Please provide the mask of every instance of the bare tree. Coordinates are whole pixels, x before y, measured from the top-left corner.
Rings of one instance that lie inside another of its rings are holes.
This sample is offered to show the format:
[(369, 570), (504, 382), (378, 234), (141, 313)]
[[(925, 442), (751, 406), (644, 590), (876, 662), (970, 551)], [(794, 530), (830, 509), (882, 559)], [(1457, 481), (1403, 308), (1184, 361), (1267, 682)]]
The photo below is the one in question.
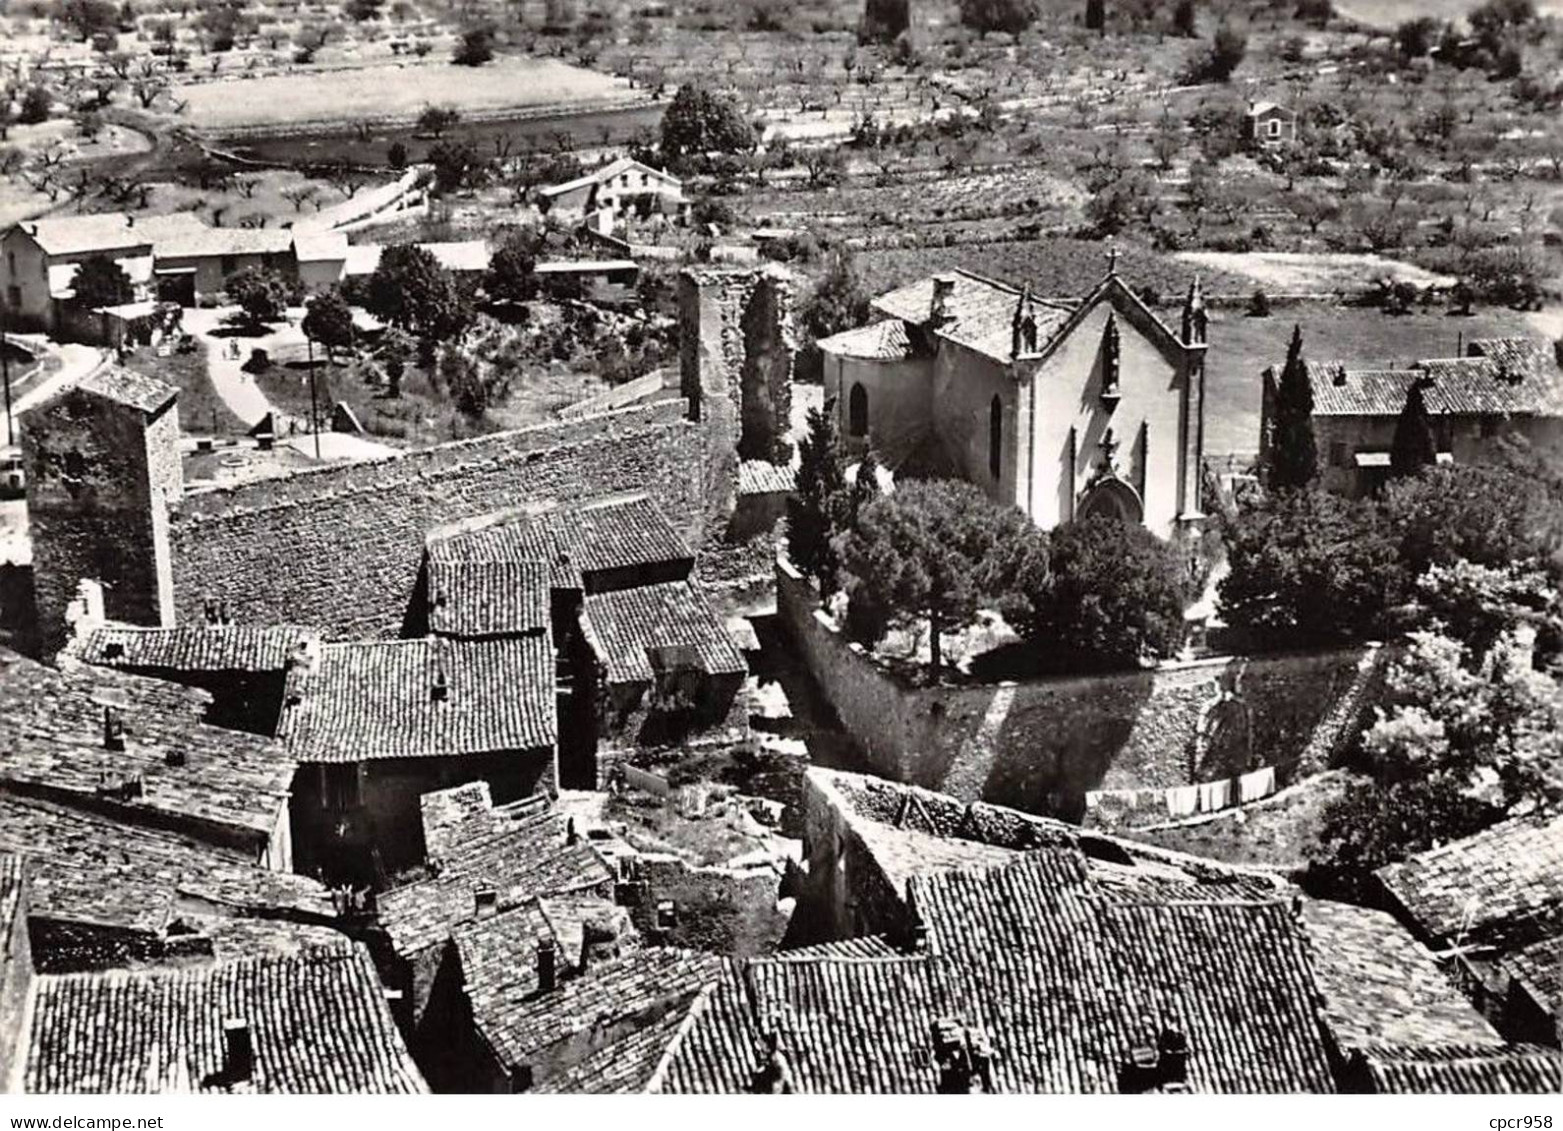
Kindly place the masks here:
[(253, 173), (239, 173), (233, 179), (234, 186), (244, 199), (253, 199), (256, 192), (262, 182), (260, 175)]
[(285, 190), (280, 194), (294, 205), (296, 212), (302, 213), (305, 204), (312, 202), (317, 198), (319, 190), (315, 185), (300, 185)]
[(159, 76), (149, 76), (136, 79), (133, 88), (142, 109), (150, 109), (157, 99), (169, 89), (168, 83)]
[(365, 179), (361, 171), (353, 166), (344, 163), (334, 166), (328, 173), (328, 180), (345, 198), (350, 200), (364, 187)]

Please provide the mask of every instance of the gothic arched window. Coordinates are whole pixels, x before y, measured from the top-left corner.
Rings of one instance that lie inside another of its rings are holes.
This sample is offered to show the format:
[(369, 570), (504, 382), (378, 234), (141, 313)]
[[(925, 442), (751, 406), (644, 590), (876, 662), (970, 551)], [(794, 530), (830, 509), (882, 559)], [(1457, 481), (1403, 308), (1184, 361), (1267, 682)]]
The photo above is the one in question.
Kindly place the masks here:
[(996, 480), (1001, 479), (1002, 457), (1003, 409), (1001, 398), (996, 395), (992, 400), (990, 408), (989, 433), (989, 463), (990, 475)]
[(849, 420), (848, 425), (849, 435), (856, 437), (866, 436), (868, 431), (868, 399), (867, 392), (859, 382), (852, 386), (849, 396)]

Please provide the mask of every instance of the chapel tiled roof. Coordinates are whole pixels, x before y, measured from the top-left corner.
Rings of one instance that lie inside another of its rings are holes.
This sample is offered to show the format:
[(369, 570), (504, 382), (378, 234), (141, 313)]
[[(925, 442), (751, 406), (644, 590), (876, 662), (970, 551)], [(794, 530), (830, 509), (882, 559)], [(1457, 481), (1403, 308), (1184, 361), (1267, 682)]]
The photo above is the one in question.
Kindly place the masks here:
[(543, 562), (494, 560), (455, 560), (432, 558), (428, 565), (429, 629), (441, 636), (476, 638), (546, 632), (550, 622), (549, 567)]
[(1519, 946), (1563, 930), (1563, 818), (1523, 818), (1502, 823), (1480, 833), (1416, 855), (1376, 871), (1379, 882), (1429, 940), (1451, 942), (1464, 931), (1463, 941), (1508, 947)]
[(1563, 1090), (1563, 1052), (1541, 1046), (1525, 1045), (1503, 1048), (1447, 1046), (1436, 1049), (1409, 1049), (1383, 1048), (1372, 1050), (1366, 1055), (1367, 1071), (1374, 1091), (1386, 1094), (1554, 1094)]
[(148, 415), (155, 415), (176, 399), (177, 389), (163, 381), (117, 365), (101, 365), (88, 373), (66, 389), (78, 389), (139, 410)]
[[(28, 1091), (114, 1093), (217, 1091), (273, 1093), (418, 1093), (428, 1091), (393, 1021), (369, 953), (357, 944), (345, 944), (284, 956), (146, 970), (46, 976), (37, 985), (25, 1078)], [(224, 1022), (233, 1017), (249, 1022), (254, 1070), (246, 1082), (224, 1077)]]
[(313, 629), (286, 625), (209, 625), (154, 628), (113, 624), (90, 631), (77, 647), (75, 655), (85, 663), (121, 668), (173, 670), (187, 672), (279, 672), (285, 670), (300, 644), (318, 638)]
[(477, 920), (476, 895), (481, 891), (493, 891), (498, 913), (527, 903), (540, 896), (611, 891), (615, 875), (589, 841), (581, 838), (570, 844), (566, 816), (550, 809), (507, 824), (485, 835), (446, 846), (436, 875), (386, 892), (377, 898), (378, 915), (398, 954), (406, 958), (430, 946), (444, 943), (459, 926)]
[[(846, 358), (880, 360), (898, 360), (908, 357), (912, 352), (912, 344), (907, 331), (907, 321), (921, 320), (891, 317), (821, 339), (816, 344), (821, 352)], [(928, 293), (931, 300), (931, 284)], [(926, 319), (926, 308), (922, 316)]]
[(673, 666), (692, 664), (707, 675), (747, 673), (747, 662), (723, 623), (700, 590), (687, 582), (674, 582), (588, 595), (584, 598), (585, 616), (600, 643), (607, 663), (607, 678), (610, 683), (652, 682), (662, 653)]
[(1543, 358), (1537, 346), (1522, 340), (1504, 339), (1485, 342), (1492, 355), (1422, 360), (1405, 369), (1356, 369), (1339, 362), (1306, 362), (1316, 415), (1399, 416), (1413, 385), (1422, 382), (1425, 406), (1431, 415), (1563, 415), (1563, 386), (1555, 366)]
[(1518, 980), (1539, 1006), (1557, 1015), (1563, 1012), (1563, 933), (1533, 943), (1505, 956), (1501, 966), (1510, 976)]
[(553, 747), (557, 732), (555, 660), (551, 642), (545, 635), (483, 640), (418, 639), (324, 645), (315, 664), (296, 664), (290, 671), (278, 735), (300, 761), (313, 763), (527, 751)]
[[(0, 648), (0, 782), (90, 803), (114, 805), (128, 815), (144, 811), (193, 833), (216, 825), (269, 837), (285, 807), (296, 768), (295, 759), (275, 740), (203, 724), (200, 719), (212, 699), (205, 691), (63, 659), (56, 669)], [(105, 733), (112, 715), (123, 725), (122, 749), (112, 749)]]
[(1346, 904), (1310, 900), (1303, 905), (1303, 918), (1325, 1018), (1338, 1046), (1344, 1051), (1376, 1045), (1420, 1046), (1449, 1044), (1476, 1047), (1501, 1047), (1505, 1042), (1446, 975), (1431, 954), (1387, 913)]
[(318, 882), (303, 876), (263, 868), (234, 850), (217, 848), (174, 833), (137, 827), (98, 814), (0, 793), (0, 852), (26, 853), (31, 862), (30, 909), (34, 917), (111, 929), (121, 936), (136, 936), (135, 949), (155, 956), (180, 918), (201, 930), (223, 917), (328, 926), (336, 917), (329, 891)]
[[(939, 277), (954, 281), (946, 306), (947, 321), (936, 330), (940, 335), (1006, 364), (1013, 359), (1013, 324), (1021, 292), (1015, 288), (960, 269)], [(914, 325), (923, 325), (929, 322), (935, 279), (932, 275), (875, 298), (873, 305), (878, 312)], [(1068, 323), (1075, 312), (1074, 306), (1034, 299), (1038, 344), (1048, 342)]]

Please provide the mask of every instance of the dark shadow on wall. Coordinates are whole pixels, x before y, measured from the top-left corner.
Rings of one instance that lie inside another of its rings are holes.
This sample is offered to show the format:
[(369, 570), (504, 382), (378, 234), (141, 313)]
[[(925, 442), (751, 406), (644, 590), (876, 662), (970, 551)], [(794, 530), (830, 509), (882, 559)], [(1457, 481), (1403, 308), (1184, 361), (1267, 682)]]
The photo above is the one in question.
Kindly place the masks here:
[(0, 567), (0, 643), (26, 655), (35, 657), (39, 655), (40, 642), (38, 638), (33, 573), (32, 566), (3, 563)]

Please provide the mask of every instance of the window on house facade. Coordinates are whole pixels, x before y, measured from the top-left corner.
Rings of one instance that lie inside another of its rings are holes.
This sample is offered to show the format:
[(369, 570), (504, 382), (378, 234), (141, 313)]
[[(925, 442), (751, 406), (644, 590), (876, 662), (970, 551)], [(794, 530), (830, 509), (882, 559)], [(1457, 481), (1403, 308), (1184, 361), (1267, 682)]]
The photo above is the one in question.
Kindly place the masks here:
[(1273, 138), (1280, 138), (1282, 131), (1282, 122), (1278, 119), (1271, 119), (1268, 124), (1269, 135)]
[(1001, 479), (1002, 456), (1003, 408), (1001, 400), (998, 396), (994, 396), (990, 406), (989, 437), (989, 468), (991, 477), (996, 480)]
[(320, 767), (322, 776), (321, 793), (323, 807), (332, 811), (341, 812), (357, 808), (362, 803), (362, 769), (359, 763), (327, 764)]
[(1329, 462), (1332, 467), (1341, 468), (1347, 466), (1348, 459), (1347, 446), (1343, 441), (1331, 441), (1329, 449)]
[(222, 256), (220, 259), (220, 272), (225, 278), (235, 272), (235, 261), (233, 256)]
[(868, 397), (866, 391), (860, 383), (853, 385), (849, 395), (849, 434), (854, 437), (866, 437), (868, 430)]
[(8, 273), (14, 277), (16, 273), (16, 260), (14, 252), (7, 252)]

